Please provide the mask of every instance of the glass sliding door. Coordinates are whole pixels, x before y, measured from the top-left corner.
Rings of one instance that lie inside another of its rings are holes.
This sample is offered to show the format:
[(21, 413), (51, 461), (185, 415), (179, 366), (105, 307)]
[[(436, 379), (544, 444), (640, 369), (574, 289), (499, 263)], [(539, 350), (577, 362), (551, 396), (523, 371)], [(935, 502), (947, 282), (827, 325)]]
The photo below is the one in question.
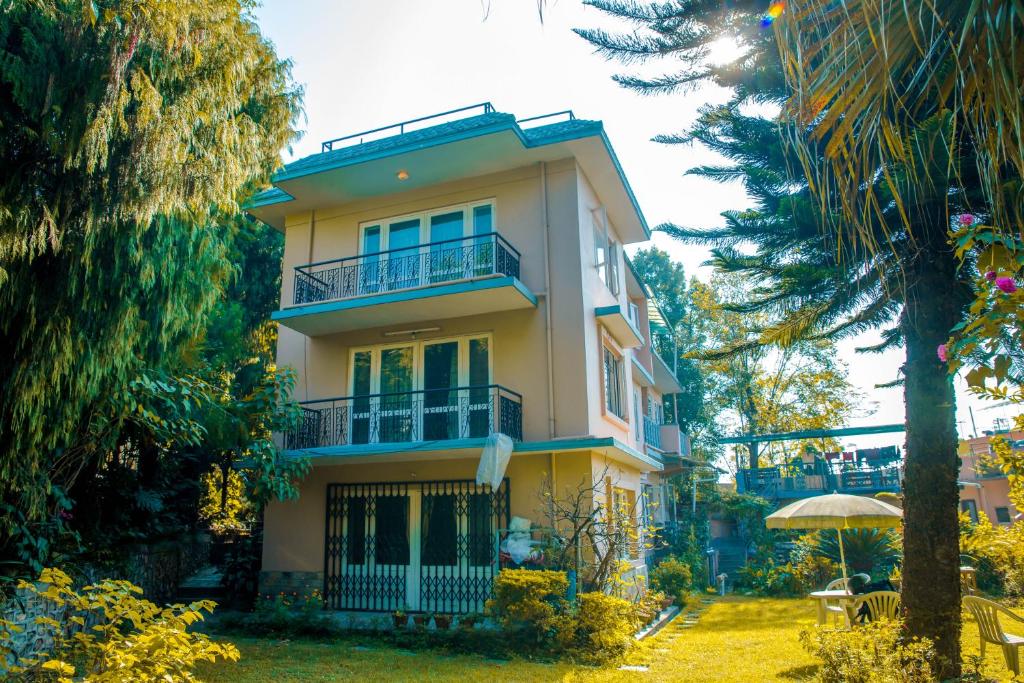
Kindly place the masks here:
[(354, 352), (352, 367), (352, 388), (351, 443), (356, 444), (371, 443), (371, 424), (375, 407), (370, 404), (376, 401), (370, 398), (371, 394), (375, 393), (373, 386), (373, 354), (370, 350)]
[(464, 235), (464, 215), (462, 210), (430, 216), (430, 239), (431, 245), (428, 259), (431, 282), (441, 282), (464, 278), (464, 261), (463, 254), (465, 247), (461, 239)]
[(458, 393), (459, 379), (459, 344), (456, 340), (437, 343), (426, 343), (423, 349), (423, 427), (424, 439), (429, 440), (456, 439), (461, 436)]
[(415, 417), (417, 396), (412, 393), (415, 387), (414, 360), (414, 346), (383, 348), (380, 353), (378, 431), (378, 442), (403, 442), (420, 440)]
[(420, 256), (418, 247), (420, 243), (420, 218), (415, 218), (392, 223), (388, 226), (387, 289), (399, 289), (417, 286), (420, 284)]
[(350, 442), (354, 444), (444, 440), (487, 437), (495, 426), (496, 399), (491, 388), (491, 352), (489, 335), (390, 345), (353, 350), (351, 362)]
[(488, 204), (473, 207), (473, 234), (479, 236), (474, 240), (473, 271), (473, 276), (484, 276), (495, 272), (495, 239), (493, 235), (488, 235), (494, 231), (493, 220), (493, 206)]
[(380, 290), (382, 276), (379, 253), (383, 250), (382, 234), (380, 225), (364, 226), (362, 234), (362, 256), (359, 260), (358, 277), (358, 292), (362, 294), (375, 293)]
[(469, 387), (468, 413), (469, 437), (485, 437), (489, 435), (491, 425), (494, 424), (491, 391), (489, 387), (490, 383), (490, 358), (489, 339), (485, 337), (468, 339), (467, 383)]

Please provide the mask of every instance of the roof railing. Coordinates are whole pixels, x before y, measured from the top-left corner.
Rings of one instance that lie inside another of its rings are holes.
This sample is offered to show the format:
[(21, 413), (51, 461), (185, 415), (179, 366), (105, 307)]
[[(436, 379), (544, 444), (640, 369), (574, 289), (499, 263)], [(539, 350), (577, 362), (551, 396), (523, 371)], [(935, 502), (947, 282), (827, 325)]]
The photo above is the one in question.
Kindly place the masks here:
[(565, 116), (567, 120), (571, 121), (576, 120), (575, 113), (571, 110), (564, 110), (562, 111), (519, 119), (515, 122), (518, 124), (528, 123), (551, 118)]
[[(397, 135), (405, 134), (407, 126), (431, 120), (475, 110), (482, 110), (473, 116), (490, 114), (496, 111), (490, 102), (481, 103), (409, 120), (329, 140), (322, 143), (322, 152), (332, 151), (337, 143), (359, 139), (355, 144), (363, 144), (366, 136), (392, 130), (396, 130)], [(459, 118), (470, 118), (468, 116)]]

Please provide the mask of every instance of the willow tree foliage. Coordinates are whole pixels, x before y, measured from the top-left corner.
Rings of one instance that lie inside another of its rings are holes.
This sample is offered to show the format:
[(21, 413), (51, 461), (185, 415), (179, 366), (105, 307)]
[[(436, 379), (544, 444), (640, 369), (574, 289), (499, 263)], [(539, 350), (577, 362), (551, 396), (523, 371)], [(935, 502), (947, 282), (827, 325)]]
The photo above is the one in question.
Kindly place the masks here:
[[(902, 346), (907, 350), (902, 375), (907, 411), (903, 596), (910, 632), (934, 639), (943, 661), (939, 674), (946, 678), (959, 672), (958, 498), (954, 392), (937, 350), (963, 316), (970, 300), (974, 265), (969, 253), (963, 268), (948, 240), (951, 216), (985, 205), (974, 150), (963, 126), (948, 113), (936, 112), (903, 129), (897, 142), (904, 156), (851, 184), (817, 173), (840, 140), (815, 128), (822, 121), (845, 121), (841, 106), (859, 95), (851, 90), (836, 100), (819, 100), (814, 118), (789, 117), (786, 105), (791, 96), (765, 2), (714, 3), (698, 0), (657, 4), (601, 1), (592, 4), (636, 27), (631, 33), (581, 32), (607, 56), (630, 62), (664, 58), (683, 65), (663, 76), (620, 76), (621, 83), (642, 93), (672, 92), (709, 80), (733, 90), (734, 98), (724, 106), (705, 108), (691, 130), (658, 138), (665, 143), (701, 142), (725, 157), (726, 163), (694, 169), (690, 172), (722, 182), (741, 181), (753, 201), (749, 209), (727, 212), (721, 229), (699, 230), (684, 226), (663, 226), (666, 231), (688, 240), (712, 244), (716, 266), (752, 285), (751, 296), (734, 310), (768, 313), (759, 334), (723, 351), (726, 355), (764, 344), (786, 347), (801, 340), (835, 338), (873, 328), (881, 329), (882, 341), (874, 350)], [(714, 66), (705, 60), (711, 43), (722, 36), (736, 37), (746, 54), (728, 65)], [(872, 211), (849, 212), (851, 205), (872, 206)], [(783, 112), (776, 117), (757, 114), (766, 109)]]
[(165, 354), (196, 337), (198, 324), (218, 301), (233, 272), (228, 250), (239, 202), (279, 164), (279, 151), (293, 139), (300, 93), (290, 80), (290, 64), (279, 59), (250, 16), (251, 2), (232, 0), (165, 2), (158, 0), (20, 0), (0, 7), (0, 165), (6, 170), (0, 177), (0, 346), (8, 355), (0, 370), (0, 497), (35, 516), (42, 514), (55, 460), (62, 459), (60, 478), (70, 481), (103, 448), (102, 431), (110, 422), (108, 398), (122, 394), (142, 368), (160, 366)]

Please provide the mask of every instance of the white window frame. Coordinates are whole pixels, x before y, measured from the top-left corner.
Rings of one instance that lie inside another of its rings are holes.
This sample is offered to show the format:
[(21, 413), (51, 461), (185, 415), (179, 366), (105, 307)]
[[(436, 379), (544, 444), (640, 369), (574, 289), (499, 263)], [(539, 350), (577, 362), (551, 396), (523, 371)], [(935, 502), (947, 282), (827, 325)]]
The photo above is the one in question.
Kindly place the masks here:
[(363, 253), (365, 243), (364, 238), (365, 228), (379, 226), (381, 230), (381, 252), (389, 251), (390, 233), (390, 228), (392, 224), (414, 219), (420, 219), (419, 247), (422, 249), (430, 244), (430, 217), (450, 213), (461, 210), (463, 214), (463, 238), (474, 236), (473, 225), (473, 210), (479, 206), (490, 205), (492, 223), (491, 232), (496, 232), (498, 223), (495, 198), (491, 197), (467, 202), (426, 209), (414, 212), (358, 222), (358, 256), (373, 255)]
[[(347, 397), (354, 397), (354, 367), (356, 355), (360, 353), (371, 352), (370, 371), (370, 395), (380, 394), (381, 353), (388, 349), (413, 347), (413, 373), (412, 392), (423, 391), (425, 375), (425, 347), (430, 345), (454, 342), (458, 342), (458, 387), (468, 387), (470, 374), (469, 361), (469, 349), (471, 340), (483, 339), (487, 341), (488, 359), (488, 375), (487, 386), (494, 385), (494, 348), (493, 335), (489, 333), (474, 333), (474, 334), (410, 340), (399, 342), (351, 347), (349, 351), (347, 370)], [(373, 411), (374, 404), (379, 404), (380, 398), (373, 398), (370, 403), (371, 422), (374, 414), (379, 415), (379, 411)], [(379, 433), (371, 423), (370, 434)], [(350, 410), (349, 421), (353, 419), (354, 414)], [(422, 425), (422, 413), (418, 417)], [(464, 405), (460, 401), (459, 410)]]
[[(628, 425), (627, 387), (625, 385), (625, 354), (605, 338), (602, 343), (602, 350), (600, 361), (602, 396), (602, 410), (604, 415), (613, 417)], [(610, 353), (616, 359), (618, 366), (618, 389), (617, 393), (620, 413), (616, 412), (610, 402), (609, 387), (611, 383), (608, 376), (608, 364), (605, 356)]]

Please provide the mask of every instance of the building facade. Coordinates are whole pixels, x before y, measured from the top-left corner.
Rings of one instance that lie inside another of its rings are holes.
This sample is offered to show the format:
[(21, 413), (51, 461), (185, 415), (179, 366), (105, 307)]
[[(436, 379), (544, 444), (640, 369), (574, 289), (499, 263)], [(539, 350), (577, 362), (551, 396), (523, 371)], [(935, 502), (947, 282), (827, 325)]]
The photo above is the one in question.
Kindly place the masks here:
[[(672, 373), (651, 347), (648, 292), (627, 263), (622, 246), (649, 239), (649, 230), (600, 122), (575, 119), (571, 113), (522, 121), (484, 105), (324, 143), (323, 151), (285, 166), (247, 210), (285, 235), (281, 307), (273, 316), (279, 324), (278, 365), (295, 368), (303, 419), (295, 431), (279, 436), (285, 454), (308, 457), (313, 465), (296, 501), (271, 503), (264, 516), (263, 590), (322, 590), (328, 607), (344, 610), (466, 612), (481, 609), (496, 572), (508, 561), (509, 529), (545, 528), (542, 499), (546, 491), (560, 497), (592, 484), (594, 506), (628, 505), (634, 527), (662, 520), (668, 507), (647, 504), (665, 490), (659, 473), (686, 448), (677, 428), (664, 420), (663, 396), (680, 390)], [(478, 484), (475, 477), (488, 436), (501, 433), (514, 443), (501, 486)], [(623, 556), (637, 575), (645, 573), (644, 552), (637, 548)]]
[(961, 511), (968, 514), (975, 523), (979, 520), (979, 512), (983, 512), (992, 524), (1009, 525), (1018, 517), (1019, 512), (1009, 500), (1009, 483), (1006, 475), (985, 461), (992, 454), (991, 443), (994, 436), (998, 436), (1008, 441), (1015, 450), (1024, 451), (1024, 432), (1004, 432), (999, 434), (989, 433), (979, 437), (959, 441), (959, 452), (961, 463), (959, 478)]

